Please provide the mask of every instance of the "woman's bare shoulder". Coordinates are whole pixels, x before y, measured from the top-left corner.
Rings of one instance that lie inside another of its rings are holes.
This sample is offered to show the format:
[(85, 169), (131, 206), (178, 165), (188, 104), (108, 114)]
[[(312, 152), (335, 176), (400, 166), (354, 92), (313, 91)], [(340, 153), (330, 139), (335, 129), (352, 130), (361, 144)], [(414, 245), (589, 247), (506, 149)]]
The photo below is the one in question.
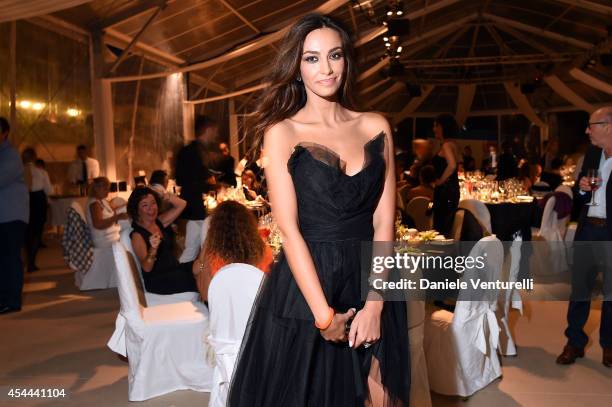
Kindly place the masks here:
[(289, 120), (284, 120), (269, 127), (264, 134), (264, 150), (271, 150), (279, 151), (291, 149), (295, 143), (296, 135), (294, 127)]
[(377, 134), (381, 132), (389, 133), (389, 123), (387, 119), (381, 114), (377, 112), (359, 112), (357, 118), (360, 124), (360, 127), (364, 129), (368, 134), (375, 133)]

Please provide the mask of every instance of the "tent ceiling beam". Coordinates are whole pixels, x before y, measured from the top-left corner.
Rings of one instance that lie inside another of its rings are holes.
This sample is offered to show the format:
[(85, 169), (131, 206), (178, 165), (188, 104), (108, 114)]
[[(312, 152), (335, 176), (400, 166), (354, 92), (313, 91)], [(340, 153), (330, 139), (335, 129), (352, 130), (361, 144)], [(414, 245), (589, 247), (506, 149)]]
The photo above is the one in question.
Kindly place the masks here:
[(494, 24), (498, 29), (505, 32), (515, 38), (535, 49), (536, 49), (546, 54), (554, 54), (556, 51), (540, 43), (531, 37), (504, 24)]
[(167, 0), (143, 0), (135, 3), (137, 5), (117, 13), (109, 17), (104, 18), (93, 23), (91, 27), (90, 27), (92, 31), (97, 30), (103, 30), (121, 23), (130, 19), (148, 12), (152, 9), (157, 8), (164, 8), (167, 4)]
[(260, 35), (261, 31), (238, 11), (231, 5), (225, 0), (216, 0), (219, 2), (225, 7), (233, 14), (237, 17), (250, 28), (256, 33)]
[(608, 82), (603, 81), (587, 73), (582, 70), (577, 68), (573, 68), (568, 72), (571, 76), (593, 88), (606, 93), (612, 95), (612, 85)]
[(134, 36), (126, 48), (122, 52), (109, 69), (108, 73), (114, 73), (118, 67), (125, 59), (134, 47), (139, 41), (140, 38), (151, 24), (159, 15), (166, 6), (164, 1), (164, 6), (158, 6), (154, 12), (148, 19), (137, 34)]
[[(271, 44), (281, 39), (291, 27), (288, 25), (283, 28), (273, 33), (265, 35), (234, 50), (208, 60), (201, 62), (160, 73), (137, 76), (113, 77), (107, 78), (112, 82), (124, 82), (142, 79), (151, 79), (163, 77), (176, 73), (184, 73), (204, 69), (249, 53)], [(329, 0), (312, 11), (327, 14), (346, 3), (344, 0)]]
[(557, 62), (570, 61), (580, 54), (574, 53), (557, 53), (553, 55), (536, 54), (522, 55), (506, 55), (487, 57), (470, 57), (456, 58), (411, 60), (406, 60), (403, 64), (405, 68), (413, 69), (435, 67), (473, 66), (519, 64), (528, 64), (544, 62)]
[(592, 1), (584, 0), (555, 0), (558, 2), (585, 9), (591, 11), (609, 16), (612, 16), (612, 7), (600, 3), (596, 3)]
[(588, 49), (592, 47), (591, 43), (574, 38), (569, 36), (546, 30), (523, 23), (515, 20), (502, 17), (488, 13), (483, 13), (483, 17), (484, 17), (494, 22), (507, 25), (515, 28), (551, 39), (569, 44), (579, 48)]

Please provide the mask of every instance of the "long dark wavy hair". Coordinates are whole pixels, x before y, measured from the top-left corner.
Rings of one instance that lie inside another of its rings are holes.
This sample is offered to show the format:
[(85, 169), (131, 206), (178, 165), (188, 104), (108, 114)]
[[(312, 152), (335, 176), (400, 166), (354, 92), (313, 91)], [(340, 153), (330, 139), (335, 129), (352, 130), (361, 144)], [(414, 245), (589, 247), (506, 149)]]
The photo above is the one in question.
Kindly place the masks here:
[(304, 16), (291, 27), (283, 40), (275, 61), (265, 80), (269, 85), (260, 96), (256, 110), (249, 121), (249, 126), (254, 137), (254, 150), (260, 150), (265, 131), (272, 126), (294, 115), (305, 105), (307, 97), (303, 82), (297, 80), (300, 73), (300, 66), (305, 38), (311, 32), (317, 29), (328, 28), (337, 31), (341, 38), (345, 64), (343, 77), (337, 96), (337, 101), (344, 107), (351, 110), (359, 110), (354, 100), (354, 91), (356, 79), (356, 58), (351, 36), (341, 24), (322, 14), (312, 13)]
[(215, 258), (219, 258), (225, 263), (243, 263), (257, 266), (264, 256), (265, 244), (258, 232), (258, 226), (256, 217), (250, 210), (243, 205), (235, 201), (225, 201), (216, 207), (210, 221), (210, 225), (203, 248), (205, 257), (209, 264), (213, 263)]

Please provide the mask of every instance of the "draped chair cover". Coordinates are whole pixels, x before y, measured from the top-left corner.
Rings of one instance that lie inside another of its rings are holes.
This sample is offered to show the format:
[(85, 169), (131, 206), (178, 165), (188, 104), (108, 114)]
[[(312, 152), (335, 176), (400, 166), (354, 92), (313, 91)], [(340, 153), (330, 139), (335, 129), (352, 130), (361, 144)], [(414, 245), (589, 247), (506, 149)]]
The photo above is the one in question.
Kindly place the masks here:
[(223, 267), (216, 273), (209, 286), (208, 296), (210, 311), (210, 333), (207, 338), (213, 353), (214, 364), (213, 385), (209, 403), (209, 407), (225, 407), (229, 388), (235, 365), (252, 307), (264, 275), (262, 271), (251, 265), (239, 263), (233, 263)]
[[(513, 288), (510, 288), (500, 293), (497, 313), (498, 319), (501, 329), (499, 343), (499, 349), (501, 354), (505, 356), (513, 356), (517, 355), (516, 345), (511, 333), (509, 323), (509, 315), (511, 309), (517, 309), (522, 315), (523, 309), (523, 305), (521, 296), (519, 291)], [(504, 280), (511, 282), (517, 281), (520, 268), (522, 238), (519, 234), (513, 241), (509, 253), (504, 262)]]
[[(462, 289), (453, 314), (443, 309), (433, 312), (425, 327), (425, 350), (430, 387), (433, 391), (446, 395), (470, 396), (501, 376), (501, 367), (497, 352), (499, 341), (499, 327), (495, 313), (498, 293), (489, 289), (487, 297), (476, 300), (470, 297), (471, 292)], [(481, 270), (474, 268), (466, 270), (462, 277), (462, 281), (480, 278), (484, 281), (495, 281), (500, 279), (503, 260), (503, 246), (495, 236), (489, 236), (479, 240), (470, 253), (471, 257), (484, 256), (486, 267)]]
[(118, 335), (122, 337), (124, 350), (129, 362), (128, 384), (129, 388), (128, 397), (130, 401), (142, 401), (177, 390), (188, 389), (202, 392), (211, 390), (212, 384), (213, 367), (206, 360), (207, 348), (203, 338), (208, 329), (208, 315), (205, 307), (197, 307), (193, 302), (185, 302), (145, 307), (140, 302), (134, 276), (136, 272), (127, 252), (120, 242), (115, 242), (112, 247), (117, 267), (118, 287), (123, 325)]
[(491, 217), (490, 213), (485, 204), (479, 200), (473, 199), (467, 199), (459, 201), (459, 208), (467, 210), (476, 218), (483, 228), (487, 233), (492, 234)]

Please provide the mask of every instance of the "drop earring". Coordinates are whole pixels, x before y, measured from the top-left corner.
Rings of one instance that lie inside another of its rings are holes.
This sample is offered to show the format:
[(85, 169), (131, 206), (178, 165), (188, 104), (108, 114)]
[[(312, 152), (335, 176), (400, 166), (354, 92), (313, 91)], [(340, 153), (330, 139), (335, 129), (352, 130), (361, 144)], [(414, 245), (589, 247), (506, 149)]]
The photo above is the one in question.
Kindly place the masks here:
[(299, 74), (296, 79), (298, 82), (301, 82), (302, 80), (301, 76)]

